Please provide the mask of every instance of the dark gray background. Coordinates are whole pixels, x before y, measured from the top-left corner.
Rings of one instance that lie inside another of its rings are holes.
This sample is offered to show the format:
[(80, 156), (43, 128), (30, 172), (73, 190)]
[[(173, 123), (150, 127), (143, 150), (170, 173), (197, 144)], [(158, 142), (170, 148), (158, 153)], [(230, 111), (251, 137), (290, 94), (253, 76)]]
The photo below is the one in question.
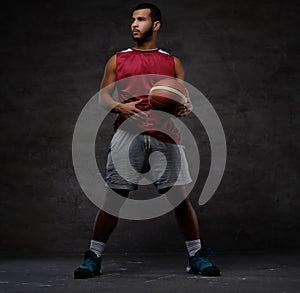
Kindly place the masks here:
[[(229, 251), (300, 248), (299, 149), (299, 11), (295, 1), (224, 0), (186, 1), (157, 1), (163, 12), (164, 24), (159, 35), (159, 46), (182, 58), (186, 71), (186, 80), (208, 96), (221, 120), (226, 134), (228, 149), (228, 158), (225, 175), (217, 192), (206, 206), (198, 207), (197, 201), (209, 168), (209, 145), (203, 129), (196, 124), (192, 117), (187, 119), (201, 142), (200, 149), (202, 162), (199, 182), (191, 195), (200, 222), (202, 239), (209, 246), (216, 250)], [(80, 253), (87, 248), (97, 208), (87, 199), (77, 182), (72, 165), (71, 146), (73, 130), (78, 116), (83, 106), (99, 89), (99, 85), (107, 59), (117, 51), (132, 45), (129, 33), (130, 11), (139, 2), (115, 0), (63, 1), (48, 1), (1, 1), (1, 152), (1, 194), (0, 249), (2, 253), (38, 254), (43, 253)], [(131, 221), (121, 220), (107, 247), (109, 252), (176, 252), (184, 250), (184, 243), (172, 212), (159, 218), (146, 221)], [(108, 141), (112, 132), (111, 117), (102, 128), (96, 153), (102, 169)]]

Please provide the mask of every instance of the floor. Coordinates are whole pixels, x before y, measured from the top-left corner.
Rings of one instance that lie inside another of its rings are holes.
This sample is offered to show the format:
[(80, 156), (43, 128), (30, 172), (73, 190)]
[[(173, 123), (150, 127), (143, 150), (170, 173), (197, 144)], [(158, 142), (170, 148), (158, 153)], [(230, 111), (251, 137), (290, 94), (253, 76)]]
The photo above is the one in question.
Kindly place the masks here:
[(17, 259), (1, 259), (0, 264), (0, 293), (19, 292), (62, 292), (67, 293), (112, 292), (152, 292), (185, 292), (213, 292), (232, 293), (236, 292), (243, 293), (251, 292), (276, 293), (300, 293), (300, 251), (280, 254), (272, 253), (267, 254), (263, 253), (250, 254), (214, 255), (211, 259), (222, 269), (222, 276), (210, 278), (192, 275), (185, 272), (186, 259), (184, 255), (114, 255), (110, 254), (103, 257), (103, 275), (91, 279), (77, 280), (73, 279), (73, 271), (82, 261), (82, 255), (67, 257), (37, 257)]

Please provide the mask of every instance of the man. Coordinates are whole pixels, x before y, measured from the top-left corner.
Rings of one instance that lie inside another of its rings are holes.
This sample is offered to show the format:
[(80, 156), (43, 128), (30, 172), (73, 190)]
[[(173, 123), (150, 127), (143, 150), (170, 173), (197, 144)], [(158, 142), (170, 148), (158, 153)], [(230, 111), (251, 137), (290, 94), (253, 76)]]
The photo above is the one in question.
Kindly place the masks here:
[[(157, 34), (161, 26), (161, 12), (155, 5), (144, 3), (137, 6), (132, 12), (131, 33), (136, 44), (133, 48), (117, 53), (110, 58), (106, 65), (101, 87), (103, 91), (101, 95), (101, 103), (106, 107), (118, 113), (117, 119), (114, 125), (116, 132), (112, 140), (111, 149), (119, 148), (115, 153), (120, 153), (120, 142), (125, 143), (130, 137), (130, 133), (120, 129), (123, 122), (130, 117), (134, 117), (136, 124), (141, 128), (145, 130), (134, 142), (135, 151), (131, 161), (135, 168), (141, 173), (145, 172), (145, 166), (151, 152), (158, 150), (171, 156), (171, 164), (163, 176), (153, 183), (162, 195), (171, 188), (175, 187), (183, 199), (180, 204), (176, 206), (174, 210), (177, 221), (184, 235), (188, 256), (188, 262), (187, 271), (204, 276), (220, 276), (220, 270), (206, 258), (206, 251), (201, 246), (197, 217), (188, 197), (186, 197), (184, 186), (191, 182), (184, 153), (180, 152), (179, 156), (183, 156), (183, 166), (178, 166), (178, 145), (169, 136), (159, 131), (155, 131), (155, 123), (163, 123), (150, 116), (151, 108), (148, 102), (147, 96), (137, 97), (126, 99), (126, 95), (130, 95), (129, 91), (137, 85), (130, 81), (122, 89), (118, 88), (120, 101), (116, 101), (112, 97), (114, 83), (127, 77), (145, 74), (164, 75), (184, 80), (184, 67), (179, 59), (157, 48), (156, 44)], [(119, 218), (100, 209), (96, 217), (92, 239), (90, 245), (90, 249), (86, 251), (83, 264), (74, 271), (74, 278), (88, 278), (101, 274), (101, 256), (108, 240), (118, 221)], [(137, 184), (128, 181), (121, 177), (115, 169), (109, 152), (106, 170), (107, 174), (106, 179), (108, 187), (107, 198), (109, 198), (110, 189), (125, 198), (128, 196), (129, 192), (137, 188)], [(179, 132), (172, 123), (171, 118), (163, 121), (166, 128), (172, 129), (175, 137), (179, 136)], [(182, 118), (192, 111), (189, 103), (182, 107), (177, 116)], [(148, 84), (148, 91), (153, 84)]]

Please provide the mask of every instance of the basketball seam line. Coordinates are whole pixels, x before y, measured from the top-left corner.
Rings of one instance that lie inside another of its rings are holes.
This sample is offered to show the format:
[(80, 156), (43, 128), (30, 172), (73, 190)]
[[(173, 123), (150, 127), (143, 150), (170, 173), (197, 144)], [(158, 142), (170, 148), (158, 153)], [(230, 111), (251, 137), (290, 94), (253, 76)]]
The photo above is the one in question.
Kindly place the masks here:
[(158, 90), (165, 90), (176, 94), (180, 96), (185, 102), (184, 104), (187, 103), (188, 99), (187, 98), (184, 94), (177, 90), (171, 87), (165, 86), (155, 86), (151, 88), (150, 93), (150, 95), (153, 91)]

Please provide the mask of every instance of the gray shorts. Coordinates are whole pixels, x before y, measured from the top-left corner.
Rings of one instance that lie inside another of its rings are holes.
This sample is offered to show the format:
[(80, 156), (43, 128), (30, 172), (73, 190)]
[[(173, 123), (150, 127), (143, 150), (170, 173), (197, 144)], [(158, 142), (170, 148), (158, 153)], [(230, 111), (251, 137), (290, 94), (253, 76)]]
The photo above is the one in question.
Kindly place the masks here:
[(159, 190), (177, 185), (186, 185), (192, 181), (188, 168), (188, 164), (186, 158), (183, 146), (164, 142), (155, 138), (155, 137), (143, 134), (135, 135), (121, 129), (118, 129), (112, 139), (108, 156), (106, 168), (106, 182), (109, 187), (113, 189), (119, 189), (132, 190), (137, 189), (139, 185), (154, 184)]

